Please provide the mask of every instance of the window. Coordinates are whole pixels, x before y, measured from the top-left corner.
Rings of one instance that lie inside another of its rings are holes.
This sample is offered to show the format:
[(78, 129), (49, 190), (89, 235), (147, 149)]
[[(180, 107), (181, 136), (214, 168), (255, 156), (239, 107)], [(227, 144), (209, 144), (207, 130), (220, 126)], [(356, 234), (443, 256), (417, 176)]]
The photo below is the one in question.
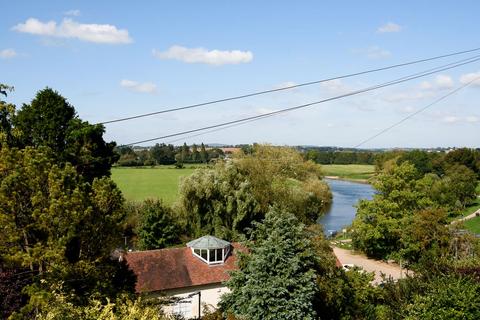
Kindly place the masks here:
[(197, 248), (193, 249), (192, 247), (193, 254), (198, 257), (200, 258), (209, 264), (213, 264), (225, 262), (224, 261), (230, 249), (226, 248), (222, 248), (204, 249)]
[(179, 315), (186, 319), (191, 317), (192, 305), (192, 299), (184, 299), (177, 302), (177, 303), (173, 305), (173, 313), (177, 315)]
[(203, 259), (207, 260), (207, 249), (200, 249), (201, 252), (200, 255)]
[(209, 252), (209, 262), (222, 262), (223, 260), (223, 255), (222, 253), (223, 249), (210, 249)]

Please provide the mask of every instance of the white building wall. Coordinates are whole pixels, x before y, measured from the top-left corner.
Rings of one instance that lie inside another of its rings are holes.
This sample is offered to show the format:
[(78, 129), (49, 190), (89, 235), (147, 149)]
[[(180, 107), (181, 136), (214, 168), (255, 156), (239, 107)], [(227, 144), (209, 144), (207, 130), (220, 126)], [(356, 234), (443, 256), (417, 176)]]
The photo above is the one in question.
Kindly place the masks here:
[[(216, 309), (221, 296), (225, 293), (229, 292), (229, 289), (221, 283), (213, 284), (192, 287), (175, 289), (168, 290), (163, 293), (171, 297), (185, 298), (192, 294), (200, 291), (201, 294), (200, 299), (200, 316), (203, 316), (203, 310), (206, 305), (211, 311)], [(166, 306), (164, 310), (167, 314), (171, 314), (182, 309), (183, 311), (187, 311), (186, 318), (198, 318), (199, 316), (198, 312), (199, 300), (198, 295), (195, 295), (190, 298), (183, 300), (190, 303), (180, 303), (176, 305)]]

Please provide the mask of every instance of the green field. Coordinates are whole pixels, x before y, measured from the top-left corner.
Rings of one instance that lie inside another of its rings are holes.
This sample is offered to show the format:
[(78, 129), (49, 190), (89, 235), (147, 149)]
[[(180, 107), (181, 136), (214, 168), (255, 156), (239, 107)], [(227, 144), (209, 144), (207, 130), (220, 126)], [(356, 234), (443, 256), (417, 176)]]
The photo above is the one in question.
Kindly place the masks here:
[(374, 173), (374, 165), (361, 165), (357, 164), (341, 165), (337, 165), (334, 164), (330, 165), (322, 165), (322, 170), (325, 176), (335, 176), (341, 179), (351, 180), (358, 181), (365, 181), (372, 177)]
[(480, 234), (480, 217), (475, 217), (475, 218), (465, 221), (464, 224), (465, 228), (470, 231), (476, 234)]
[(138, 168), (116, 167), (112, 168), (112, 178), (117, 184), (126, 199), (131, 200), (140, 201), (149, 198), (161, 199), (166, 203), (170, 204), (177, 200), (180, 177), (190, 175), (196, 168), (192, 166), (188, 166), (183, 169), (177, 169), (172, 166), (159, 166), (154, 168), (147, 167)]

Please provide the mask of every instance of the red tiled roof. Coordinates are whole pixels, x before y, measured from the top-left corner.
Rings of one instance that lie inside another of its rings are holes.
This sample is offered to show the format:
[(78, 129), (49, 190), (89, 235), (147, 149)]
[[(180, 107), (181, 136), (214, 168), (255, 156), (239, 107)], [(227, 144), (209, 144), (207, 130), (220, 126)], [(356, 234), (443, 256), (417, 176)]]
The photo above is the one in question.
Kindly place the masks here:
[(130, 269), (137, 275), (136, 292), (150, 292), (201, 285), (220, 283), (229, 279), (228, 271), (236, 269), (236, 248), (241, 250), (241, 245), (233, 242), (231, 251), (224, 264), (209, 265), (193, 255), (191, 249), (186, 247), (144, 251), (128, 252), (125, 256), (126, 261)]

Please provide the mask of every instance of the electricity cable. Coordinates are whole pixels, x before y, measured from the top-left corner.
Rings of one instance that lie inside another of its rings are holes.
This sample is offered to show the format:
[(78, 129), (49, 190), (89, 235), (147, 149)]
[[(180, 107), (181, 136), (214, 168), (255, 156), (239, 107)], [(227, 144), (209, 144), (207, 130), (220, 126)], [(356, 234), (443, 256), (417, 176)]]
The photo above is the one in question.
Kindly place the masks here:
[(353, 148), (357, 148), (372, 140), (388, 131), (404, 122), (429, 108), (442, 101), (452, 95), (465, 88), (473, 83), (478, 80), (480, 80), (480, 77), (478, 77), (453, 90), (437, 99), (431, 103), (401, 119), (401, 120), (385, 128), (376, 134), (364, 140), (353, 147)]
[(322, 83), (334, 80), (338, 80), (371, 73), (383, 71), (396, 68), (417, 64), (459, 55), (475, 52), (480, 50), (480, 47), (477, 48), (461, 51), (451, 53), (432, 57), (383, 67), (379, 68), (366, 70), (349, 74), (313, 81), (267, 90), (250, 93), (231, 97), (214, 100), (190, 105), (178, 107), (147, 113), (111, 120), (98, 123), (103, 125), (113, 123), (126, 121), (160, 114), (195, 108), (235, 100), (276, 92)]
[(134, 145), (177, 136), (203, 131), (220, 127), (228, 126), (233, 124), (242, 123), (247, 121), (260, 119), (275, 115), (292, 111), (335, 100), (382, 88), (409, 81), (436, 73), (472, 63), (480, 60), (480, 55), (468, 59), (464, 59), (465, 61), (456, 63), (452, 63), (432, 69), (432, 71), (417, 73), (409, 76), (405, 76), (391, 81), (344, 94), (321, 100), (309, 103), (287, 108), (263, 114), (244, 118), (194, 129), (184, 131), (153, 138), (138, 141), (122, 145), (123, 146), (130, 146)]

